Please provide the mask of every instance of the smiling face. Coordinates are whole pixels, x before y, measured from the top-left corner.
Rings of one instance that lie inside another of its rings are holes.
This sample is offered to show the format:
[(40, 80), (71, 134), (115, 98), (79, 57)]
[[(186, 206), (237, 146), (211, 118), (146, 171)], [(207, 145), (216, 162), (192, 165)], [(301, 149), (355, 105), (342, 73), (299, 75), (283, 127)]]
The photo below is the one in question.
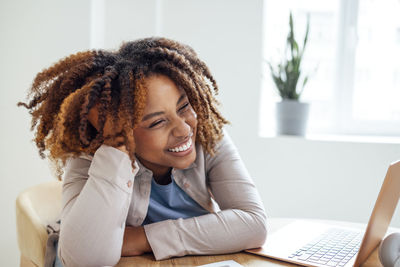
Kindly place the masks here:
[(144, 166), (152, 171), (155, 178), (162, 177), (169, 173), (171, 168), (184, 169), (194, 162), (196, 158), (195, 140), (197, 123), (196, 114), (193, 109), (186, 94), (182, 89), (178, 88), (172, 80), (166, 76), (162, 75), (154, 75), (146, 78), (145, 83), (147, 90), (147, 100), (142, 121), (139, 124), (134, 130), (134, 135), (136, 146), (136, 156)]

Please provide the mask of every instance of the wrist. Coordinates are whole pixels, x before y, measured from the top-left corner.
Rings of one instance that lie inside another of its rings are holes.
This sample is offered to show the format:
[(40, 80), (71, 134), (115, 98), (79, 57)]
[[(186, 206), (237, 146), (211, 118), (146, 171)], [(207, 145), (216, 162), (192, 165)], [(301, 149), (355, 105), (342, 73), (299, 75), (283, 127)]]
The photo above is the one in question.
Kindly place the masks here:
[(144, 252), (152, 252), (152, 250), (147, 238), (147, 236), (145, 232), (144, 227), (140, 227), (142, 232), (144, 233), (141, 235), (143, 239), (142, 244), (144, 245), (143, 250), (144, 248)]
[(152, 252), (152, 250), (146, 236), (144, 229), (145, 228), (141, 226), (137, 227), (131, 226), (126, 226), (125, 230), (122, 249), (122, 256), (133, 256), (140, 255), (147, 252)]

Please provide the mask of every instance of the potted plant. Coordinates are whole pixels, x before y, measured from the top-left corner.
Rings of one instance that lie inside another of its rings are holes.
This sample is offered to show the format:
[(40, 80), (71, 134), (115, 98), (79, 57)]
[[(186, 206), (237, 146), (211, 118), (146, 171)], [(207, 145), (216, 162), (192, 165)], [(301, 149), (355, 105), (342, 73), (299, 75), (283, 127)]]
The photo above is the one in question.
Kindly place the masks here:
[(268, 62), (271, 72), (272, 78), (282, 101), (277, 103), (276, 108), (276, 112), (277, 134), (292, 135), (305, 135), (309, 109), (309, 104), (300, 101), (300, 97), (308, 80), (308, 75), (302, 75), (301, 67), (304, 51), (307, 43), (309, 31), (309, 16), (307, 19), (307, 27), (302, 47), (300, 48), (295, 38), (294, 34), (293, 19), (292, 14), (290, 11), (289, 22), (289, 32), (287, 38), (285, 52), (283, 60), (275, 67), (269, 62)]

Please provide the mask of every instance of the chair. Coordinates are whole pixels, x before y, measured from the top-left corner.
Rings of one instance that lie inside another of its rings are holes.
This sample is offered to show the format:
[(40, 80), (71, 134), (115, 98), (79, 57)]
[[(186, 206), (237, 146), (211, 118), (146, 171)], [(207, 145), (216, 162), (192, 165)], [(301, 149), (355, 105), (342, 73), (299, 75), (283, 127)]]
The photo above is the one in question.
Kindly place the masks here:
[(17, 234), (18, 244), (20, 251), (20, 266), (23, 267), (44, 266), (44, 259), (47, 240), (48, 235), (46, 229), (47, 225), (56, 221), (59, 217), (61, 210), (61, 196), (62, 182), (58, 181), (51, 181), (28, 188), (18, 195), (16, 202), (16, 214)]

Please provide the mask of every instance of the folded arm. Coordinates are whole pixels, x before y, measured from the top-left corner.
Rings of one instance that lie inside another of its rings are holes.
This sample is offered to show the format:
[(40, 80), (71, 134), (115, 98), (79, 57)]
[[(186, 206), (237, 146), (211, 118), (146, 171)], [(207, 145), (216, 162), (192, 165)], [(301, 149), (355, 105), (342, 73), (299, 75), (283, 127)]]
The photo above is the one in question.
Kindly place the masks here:
[(114, 265), (120, 260), (125, 228), (125, 223), (131, 199), (132, 189), (134, 182), (134, 173), (131, 166), (131, 161), (126, 153), (109, 146), (103, 145), (96, 151), (92, 161), (80, 158), (72, 159), (68, 162), (64, 179), (62, 200), (63, 204), (59, 245), (60, 258), (65, 266), (95, 266)]
[(156, 259), (160, 260), (175, 256), (181, 256), (189, 254), (215, 254), (235, 252), (249, 248), (260, 247), (266, 239), (266, 218), (263, 206), (257, 191), (236, 149), (227, 135), (221, 142), (216, 156), (207, 159), (208, 171), (207, 175), (210, 189), (216, 201), (220, 207), (221, 211), (193, 218), (163, 221), (145, 226), (146, 234)]

